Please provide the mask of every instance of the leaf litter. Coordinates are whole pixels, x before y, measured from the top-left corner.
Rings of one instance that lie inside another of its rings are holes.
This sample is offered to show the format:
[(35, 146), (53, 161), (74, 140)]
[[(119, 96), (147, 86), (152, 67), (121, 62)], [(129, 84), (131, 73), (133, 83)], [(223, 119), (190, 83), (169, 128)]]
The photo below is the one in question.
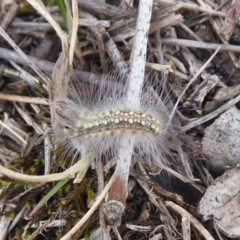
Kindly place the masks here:
[[(34, 10), (26, 1), (9, 1), (1, 5), (1, 35), (7, 42), (1, 38), (0, 56), (1, 60), (1, 84), (0, 103), (1, 117), (1, 165), (7, 167), (10, 171), (8, 175), (2, 170), (0, 199), (2, 214), (0, 219), (1, 239), (63, 239), (80, 220), (81, 225), (72, 236), (72, 240), (87, 237), (94, 239), (199, 239), (200, 234), (206, 239), (223, 239), (239, 237), (238, 216), (238, 141), (239, 63), (238, 59), (239, 45), (239, 29), (238, 22), (240, 1), (183, 1), (157, 0), (153, 1), (152, 17), (148, 38), (146, 65), (147, 75), (160, 80), (167, 79), (165, 84), (149, 86), (153, 89), (144, 96), (150, 100), (159, 86), (170, 94), (173, 104), (168, 106), (171, 110), (178, 99), (179, 103), (174, 118), (181, 123), (176, 137), (182, 136), (183, 146), (177, 149), (175, 137), (170, 136), (173, 145), (169, 147), (173, 161), (167, 166), (161, 166), (161, 172), (148, 165), (137, 155), (132, 157), (132, 164), (128, 186), (128, 195), (120, 226), (107, 226), (103, 199), (110, 187), (110, 179), (115, 169), (116, 159), (98, 161), (86, 172), (86, 166), (73, 182), (73, 178), (80, 169), (76, 169), (69, 174), (68, 169), (74, 164), (73, 159), (81, 159), (78, 153), (62, 148), (64, 141), (60, 136), (55, 140), (51, 129), (59, 129), (57, 110), (54, 105), (48, 106), (59, 93), (63, 100), (68, 94), (68, 85), (75, 84), (77, 79), (85, 86), (79, 90), (78, 94), (92, 94), (100, 85), (103, 92), (111, 83), (120, 90), (124, 85), (123, 80), (115, 81), (116, 75), (108, 74), (113, 68), (117, 69), (119, 75), (124, 75), (129, 63), (131, 51), (134, 46), (133, 40), (138, 13), (138, 3), (133, 1), (109, 1), (105, 3), (95, 0), (62, 1), (67, 16), (62, 16), (64, 9), (59, 10), (53, 1), (45, 2), (45, 8), (41, 1), (29, 1), (38, 11)], [(191, 166), (193, 178), (182, 171), (179, 162), (181, 155)], [(218, 53), (203, 70), (199, 70), (220, 46)], [(63, 175), (65, 186), (55, 179), (51, 180), (51, 174), (60, 174), (59, 181)], [(36, 182), (24, 179), (25, 175), (31, 179), (37, 178)], [(79, 17), (76, 17), (76, 4), (78, 4)], [(60, 184), (60, 189), (53, 189)], [(49, 192), (55, 192), (49, 197)]]

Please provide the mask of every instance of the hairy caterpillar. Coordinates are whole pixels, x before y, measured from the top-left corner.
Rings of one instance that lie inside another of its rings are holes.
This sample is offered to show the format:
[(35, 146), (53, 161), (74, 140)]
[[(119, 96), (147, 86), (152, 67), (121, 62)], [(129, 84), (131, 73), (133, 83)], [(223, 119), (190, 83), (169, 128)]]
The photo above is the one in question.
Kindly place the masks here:
[[(109, 154), (113, 157), (118, 155), (119, 146), (120, 140), (134, 139), (134, 155), (141, 158), (152, 167), (161, 167), (163, 163), (169, 165), (169, 161), (172, 157), (171, 148), (174, 148), (173, 143), (176, 139), (172, 136), (176, 130), (172, 124), (169, 125), (169, 117), (170, 113), (168, 108), (171, 104), (171, 100), (168, 93), (164, 93), (162, 89), (166, 80), (166, 76), (161, 80), (151, 80), (149, 84), (150, 74), (145, 80), (140, 107), (136, 108), (129, 108), (126, 104), (126, 92), (128, 88), (128, 81), (121, 78), (116, 82), (109, 80), (106, 86), (106, 78), (103, 85), (86, 84), (76, 81), (68, 88), (68, 99), (55, 98), (56, 110), (58, 114), (58, 122), (61, 124), (57, 134), (66, 139), (66, 144), (65, 148), (70, 152), (75, 148), (83, 155), (89, 151), (93, 151), (99, 156)], [(124, 81), (126, 84), (119, 84)]]
[[(108, 201), (105, 205), (104, 212), (107, 223), (112, 226), (119, 226), (121, 223), (121, 217), (124, 211), (127, 191), (127, 185), (130, 163), (124, 156), (132, 157), (149, 165), (153, 172), (157, 172), (165, 166), (169, 166), (188, 177), (189, 169), (188, 161), (182, 150), (182, 143), (178, 136), (179, 128), (175, 119), (171, 122), (170, 117), (173, 104), (170, 96), (169, 89), (166, 87), (168, 74), (148, 74), (143, 83), (142, 88), (140, 105), (130, 107), (127, 103), (129, 78), (120, 77), (119, 81), (108, 80), (104, 79), (104, 83), (97, 86), (93, 84), (86, 84), (76, 81), (68, 87), (68, 97), (64, 99), (56, 97), (54, 102), (59, 125), (58, 134), (61, 138), (64, 138), (66, 143), (65, 148), (67, 152), (71, 153), (76, 150), (83, 156), (89, 152), (94, 152), (98, 160), (103, 159), (105, 162), (117, 157), (121, 164), (117, 163), (116, 172), (117, 172), (113, 187), (110, 191)], [(123, 155), (122, 160), (119, 156)], [(130, 151), (127, 149), (130, 145)]]

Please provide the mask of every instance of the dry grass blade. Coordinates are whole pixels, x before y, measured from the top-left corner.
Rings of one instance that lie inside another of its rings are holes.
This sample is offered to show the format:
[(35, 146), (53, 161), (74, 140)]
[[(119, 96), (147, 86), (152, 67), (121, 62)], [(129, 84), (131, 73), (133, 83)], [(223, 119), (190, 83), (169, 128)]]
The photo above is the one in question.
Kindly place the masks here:
[(6, 176), (11, 179), (16, 180), (27, 182), (48, 182), (59, 181), (64, 179), (73, 178), (78, 171), (88, 168), (88, 167), (94, 159), (94, 157), (95, 157), (93, 153), (89, 153), (79, 161), (65, 171), (61, 173), (50, 174), (41, 176), (29, 175), (16, 172), (9, 169), (5, 167), (0, 165), (0, 173), (5, 176)]
[(223, 51), (227, 51), (240, 52), (240, 47), (236, 45), (224, 44), (211, 43), (201, 42), (191, 40), (175, 39), (170, 39), (168, 38), (164, 39), (163, 37), (162, 42), (163, 43), (169, 45), (171, 45), (183, 47), (187, 47), (204, 49), (215, 50), (219, 48)]
[(12, 47), (28, 64), (33, 70), (42, 80), (43, 82), (44, 80), (45, 84), (47, 84), (49, 83), (49, 79), (40, 71), (36, 67), (35, 65), (31, 63), (31, 62), (27, 57), (25, 54), (14, 42), (4, 30), (0, 27), (0, 33), (1, 35)]
[(67, 36), (65, 32), (63, 31), (62, 30), (57, 22), (53, 19), (51, 15), (48, 11), (47, 9), (41, 1), (42, 0), (27, 0), (37, 11), (41, 13), (41, 14), (50, 24), (54, 29), (58, 35), (61, 40), (63, 51), (64, 49), (66, 50), (68, 49), (68, 45)]
[(198, 119), (192, 121), (186, 125), (182, 128), (183, 131), (187, 131), (195, 127), (212, 119), (225, 111), (229, 109), (240, 101), (240, 95), (236, 97), (235, 98), (230, 100), (226, 103), (220, 107), (216, 110)]
[(49, 105), (49, 103), (48, 99), (32, 97), (23, 96), (15, 95), (6, 94), (0, 93), (0, 99), (5, 100), (16, 102), (28, 103), (37, 104), (45, 105)]
[(214, 240), (214, 239), (209, 232), (205, 229), (201, 223), (188, 212), (186, 210), (172, 202), (168, 201), (166, 203), (167, 208), (168, 207), (169, 207), (175, 211), (182, 215), (182, 217), (187, 217), (194, 226), (197, 230), (198, 229), (200, 234), (207, 240)]
[(206, 67), (213, 59), (216, 55), (220, 49), (220, 47), (218, 47), (218, 48), (212, 55), (209, 59), (199, 70), (190, 81), (187, 85), (183, 92), (182, 92), (175, 105), (170, 116), (170, 120), (172, 119), (176, 111), (178, 105), (182, 98), (186, 92), (187, 90), (190, 86), (197, 78), (202, 72)]
[(6, 124), (0, 120), (0, 124), (2, 127), (7, 129), (8, 130), (14, 135), (25, 145), (27, 145), (27, 141), (24, 139), (16, 132)]
[(79, 21), (78, 12), (78, 7), (77, 0), (73, 0), (72, 3), (72, 13), (73, 11), (72, 26), (71, 37), (69, 51), (69, 64), (72, 65), (74, 54), (76, 42), (77, 37), (78, 25), (78, 19)]

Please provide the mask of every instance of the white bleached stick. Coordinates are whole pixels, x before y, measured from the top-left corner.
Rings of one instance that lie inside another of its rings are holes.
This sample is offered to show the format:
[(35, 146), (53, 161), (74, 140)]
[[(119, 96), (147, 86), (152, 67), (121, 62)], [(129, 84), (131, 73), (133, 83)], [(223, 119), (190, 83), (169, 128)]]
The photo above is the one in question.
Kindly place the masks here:
[[(140, 109), (141, 95), (144, 78), (146, 58), (148, 35), (150, 24), (152, 9), (152, 0), (140, 0), (136, 30), (131, 58), (130, 72), (128, 81), (129, 83), (127, 93), (127, 98), (126, 107), (130, 109)], [(112, 187), (110, 190), (108, 201), (105, 205), (104, 211), (106, 219), (109, 225), (116, 226), (120, 225), (121, 221), (121, 217), (125, 207), (125, 203), (127, 194), (127, 186), (132, 155), (134, 143), (134, 139), (130, 138), (125, 139), (123, 138), (120, 144), (119, 154)]]
[(131, 55), (130, 63), (129, 86), (127, 94), (127, 103), (128, 107), (133, 108), (140, 108), (140, 102), (143, 82), (144, 80), (145, 69), (146, 57), (147, 48), (148, 34), (150, 23), (152, 11), (152, 0), (141, 0), (139, 4), (138, 18), (137, 20), (136, 31), (134, 40), (133, 49)]

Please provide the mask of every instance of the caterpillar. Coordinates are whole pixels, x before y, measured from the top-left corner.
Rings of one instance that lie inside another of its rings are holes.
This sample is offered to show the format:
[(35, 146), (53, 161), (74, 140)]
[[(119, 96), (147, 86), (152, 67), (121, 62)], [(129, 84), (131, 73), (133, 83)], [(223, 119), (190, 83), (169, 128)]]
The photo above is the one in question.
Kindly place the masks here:
[[(151, 80), (149, 84), (150, 73), (144, 82), (140, 108), (129, 108), (126, 104), (126, 91), (128, 88), (128, 80), (121, 78), (117, 81), (109, 80), (107, 86), (104, 78), (104, 83), (97, 86), (93, 84), (86, 84), (76, 80), (68, 88), (68, 97), (64, 99), (56, 97), (54, 103), (55, 104), (59, 123), (58, 135), (65, 139), (66, 144), (65, 148), (70, 152), (76, 149), (82, 155), (89, 151), (92, 151), (99, 156), (111, 153), (111, 156), (118, 156), (119, 144), (121, 140), (134, 139), (134, 155), (143, 159), (150, 166), (155, 168), (160, 167), (164, 164), (169, 166), (169, 159), (172, 158), (171, 147), (173, 144), (173, 135), (176, 130), (172, 124), (169, 125), (169, 107), (171, 103), (170, 95), (162, 90), (166, 80), (166, 76), (160, 81)], [(119, 83), (124, 82), (124, 84)]]

